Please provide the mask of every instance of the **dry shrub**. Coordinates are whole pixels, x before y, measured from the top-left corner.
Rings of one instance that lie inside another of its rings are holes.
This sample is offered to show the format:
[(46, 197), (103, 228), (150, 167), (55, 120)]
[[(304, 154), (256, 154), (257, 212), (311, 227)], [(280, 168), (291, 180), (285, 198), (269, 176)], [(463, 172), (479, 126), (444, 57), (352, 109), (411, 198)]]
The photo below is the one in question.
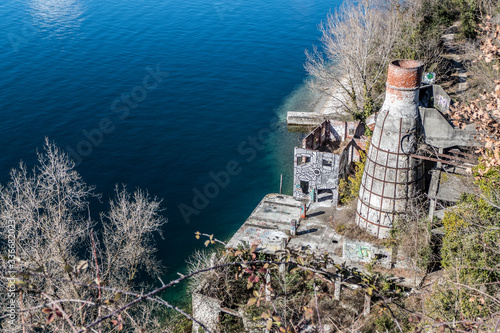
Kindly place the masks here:
[(413, 269), (426, 269), (432, 260), (431, 239), (431, 233), (430, 231), (431, 225), (427, 215), (426, 199), (424, 194), (416, 197), (409, 199), (406, 214), (397, 218), (391, 235), (393, 241), (397, 244), (398, 252), (404, 254), (406, 257), (411, 258), (414, 265)]
[[(195, 275), (189, 279), (188, 286), (188, 291), (190, 295), (195, 291), (209, 297), (218, 297), (228, 281), (227, 279), (227, 275), (229, 271), (229, 267), (225, 267), (217, 270), (212, 270)], [(190, 274), (205, 269), (220, 265), (228, 262), (227, 257), (218, 252), (203, 250), (195, 250), (193, 254), (187, 259), (187, 273)]]
[(379, 239), (376, 237), (366, 232), (366, 231), (355, 224), (355, 220), (357, 204), (357, 200), (353, 200), (348, 204), (341, 209), (337, 210), (332, 219), (331, 224), (337, 233), (347, 238), (369, 242), (373, 244), (382, 244), (383, 240)]
[[(154, 256), (155, 251), (154, 237), (166, 221), (161, 215), (160, 199), (150, 197), (147, 192), (139, 190), (129, 193), (125, 187), (118, 187), (106, 213), (101, 214), (101, 228), (96, 228), (96, 222), (91, 220), (90, 200), (98, 196), (92, 186), (88, 186), (75, 169), (75, 164), (63, 150), (47, 139), (43, 151), (38, 154), (38, 163), (30, 170), (22, 162), (18, 168), (11, 171), (11, 180), (5, 185), (0, 186), (0, 220), (4, 226), (10, 221), (15, 222), (14, 235), (0, 232), (0, 252), (12, 256), (12, 248), (7, 246), (16, 244), (16, 267), (7, 259), (0, 261), (3, 277), (0, 281), (0, 289), (7, 290), (8, 279), (16, 275), (16, 288), (14, 294), (0, 293), (0, 308), (3, 313), (10, 313), (9, 304), (15, 300), (18, 319), (13, 328), (5, 319), (0, 325), (17, 332), (49, 331), (72, 332), (78, 327), (94, 325), (99, 332), (104, 325), (123, 326), (128, 330), (159, 332), (162, 325), (158, 319), (162, 312), (155, 303), (139, 302), (134, 305), (129, 303), (131, 296), (125, 294), (143, 292), (147, 286), (138, 278), (140, 274), (156, 274), (160, 266)], [(98, 320), (108, 315), (113, 317), (113, 322), (105, 320), (100, 325)], [(7, 272), (18, 268), (21, 273)], [(100, 286), (113, 287), (113, 291)], [(44, 312), (42, 308), (53, 307)], [(122, 309), (113, 314), (114, 309)]]
[(318, 301), (318, 309), (323, 325), (330, 325), (335, 328), (334, 332), (337, 331), (344, 332), (349, 332), (357, 326), (357, 324), (362, 316), (364, 305), (364, 293), (360, 289), (354, 290), (344, 287), (342, 291), (342, 301), (337, 301), (330, 297), (325, 297)]

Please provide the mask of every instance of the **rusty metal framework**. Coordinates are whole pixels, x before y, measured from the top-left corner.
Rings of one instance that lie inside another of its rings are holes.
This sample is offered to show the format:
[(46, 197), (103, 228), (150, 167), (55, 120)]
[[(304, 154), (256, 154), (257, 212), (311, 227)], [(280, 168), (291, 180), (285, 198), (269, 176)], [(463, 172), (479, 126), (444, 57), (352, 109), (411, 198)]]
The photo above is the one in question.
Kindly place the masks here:
[(424, 178), (423, 161), (414, 158), (410, 155), (416, 150), (416, 142), (418, 110), (416, 104), (420, 82), (421, 63), (412, 61), (396, 61), (390, 65), (387, 84), (386, 99), (376, 123), (370, 148), (367, 157), (359, 194), (356, 218), (357, 224), (379, 238), (384, 238), (388, 236), (388, 231), (392, 228), (394, 216), (406, 212), (409, 199)]
[[(437, 156), (436, 158), (428, 156), (424, 156), (415, 154), (411, 154), (410, 156), (416, 159), (422, 160), (426, 160), (440, 163), (445, 164), (461, 167), (472, 167), (477, 165), (477, 159), (473, 155), (460, 152), (456, 155), (455, 155), (451, 155), (439, 153), (434, 153), (433, 155)], [(469, 157), (467, 158), (461, 157), (457, 155), (462, 155)]]

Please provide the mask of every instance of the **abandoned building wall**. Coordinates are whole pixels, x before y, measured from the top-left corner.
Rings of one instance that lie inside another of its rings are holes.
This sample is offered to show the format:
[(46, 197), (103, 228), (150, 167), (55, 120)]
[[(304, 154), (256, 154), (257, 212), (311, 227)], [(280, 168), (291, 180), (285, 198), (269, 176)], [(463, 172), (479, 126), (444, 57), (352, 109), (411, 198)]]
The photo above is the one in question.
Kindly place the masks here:
[(359, 138), (363, 136), (365, 131), (365, 124), (361, 122), (347, 122), (347, 131), (348, 135), (346, 138), (346, 140), (353, 138)]
[[(221, 301), (201, 294), (196, 292), (192, 293), (192, 312), (193, 318), (197, 320), (203, 324), (208, 329), (212, 332), (217, 332), (217, 327), (219, 320), (219, 315), (221, 311)], [(192, 332), (198, 332), (200, 325), (193, 321)]]
[(353, 138), (348, 144), (342, 151), (340, 155), (341, 155), (339, 166), (339, 179), (344, 179), (348, 176), (351, 165), (356, 162), (360, 161), (361, 156), (359, 152), (365, 151), (366, 147), (366, 138)]
[[(364, 124), (357, 122), (349, 122), (333, 120), (326, 120), (307, 135), (302, 142), (302, 148), (296, 148), (294, 156), (294, 182), (293, 195), (296, 200), (306, 200), (315, 201), (319, 190), (328, 190), (332, 192), (332, 204), (337, 205), (338, 199), (338, 187), (339, 179), (345, 176), (351, 163), (359, 160), (359, 151), (362, 145), (364, 149), (366, 139), (361, 137), (365, 129)], [(332, 151), (337, 151), (341, 142), (349, 140), (349, 144), (338, 154), (333, 154)]]
[(342, 121), (331, 120), (330, 123), (330, 130), (332, 134), (332, 140), (335, 141), (344, 141), (347, 136), (347, 129), (346, 122)]
[(449, 111), (451, 100), (450, 96), (446, 93), (442, 87), (438, 85), (429, 85), (425, 86), (422, 86), (419, 93), (419, 100), (422, 106), (426, 108), (434, 108), (445, 114)]
[(392, 249), (382, 246), (378, 246), (370, 243), (344, 238), (343, 251), (343, 259), (349, 262), (358, 263), (376, 263), (385, 268), (390, 269), (392, 264)]
[(293, 195), (296, 200), (302, 200), (306, 199), (311, 200), (311, 195), (319, 190), (331, 190), (333, 195), (332, 198), (332, 204), (336, 205), (338, 201), (338, 193), (339, 171), (340, 155), (295, 147), (294, 158), (294, 178)]
[(353, 137), (360, 138), (364, 133), (364, 124), (360, 122), (349, 122), (333, 120), (326, 120), (307, 135), (302, 142), (302, 148), (316, 150), (324, 143), (327, 141), (338, 141), (340, 142), (352, 139)]
[(364, 125), (360, 122), (350, 122), (334, 120), (329, 120), (330, 125), (331, 139), (333, 141), (346, 141), (351, 139), (354, 137), (361, 137), (364, 133)]
[(315, 150), (319, 148), (324, 142), (330, 140), (330, 128), (329, 121), (324, 121), (321, 125), (317, 127), (303, 139), (302, 144), (302, 148)]
[(422, 62), (411, 60), (395, 60), (389, 66), (385, 101), (377, 118), (366, 162), (360, 189), (356, 218), (356, 223), (362, 228), (379, 238), (385, 238), (389, 236), (389, 232), (393, 225), (395, 215), (405, 214), (409, 198), (416, 194), (416, 184), (423, 173), (421, 169), (422, 163), (409, 155), (415, 153), (416, 149), (419, 121), (418, 107), (419, 99), (419, 89), (423, 66)]
[(355, 149), (352, 149), (352, 154), (350, 157), (352, 162), (356, 162), (360, 161), (361, 157), (361, 152), (362, 152), (366, 153), (366, 149), (368, 141), (367, 137), (363, 136), (360, 138), (354, 138), (353, 141), (353, 145)]

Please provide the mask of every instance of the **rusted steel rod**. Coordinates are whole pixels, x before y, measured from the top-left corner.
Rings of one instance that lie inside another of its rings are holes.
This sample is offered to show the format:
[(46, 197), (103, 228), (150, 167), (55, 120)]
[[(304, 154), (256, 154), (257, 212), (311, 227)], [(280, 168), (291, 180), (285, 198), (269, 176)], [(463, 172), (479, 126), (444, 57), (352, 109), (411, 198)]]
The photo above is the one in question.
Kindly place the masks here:
[(462, 152), (457, 149), (453, 149), (451, 150), (450, 151), (450, 152), (455, 153), (459, 155), (468, 156), (472, 158), (477, 159), (477, 156), (476, 155), (463, 152)]
[(450, 161), (439, 159), (423, 156), (418, 155), (414, 154), (410, 154), (411, 157), (418, 159), (429, 160), (429, 161), (440, 162), (440, 163), (452, 165), (457, 166), (465, 166), (463, 165), (470, 166), (475, 166), (474, 164), (468, 163), (467, 162), (463, 163), (452, 162)]
[(450, 155), (438, 153), (435, 153), (435, 155), (442, 157), (448, 158), (448, 159), (452, 160), (454, 159), (468, 163), (472, 163), (474, 162), (470, 160), (472, 159), (466, 159), (468, 158), (461, 157)]

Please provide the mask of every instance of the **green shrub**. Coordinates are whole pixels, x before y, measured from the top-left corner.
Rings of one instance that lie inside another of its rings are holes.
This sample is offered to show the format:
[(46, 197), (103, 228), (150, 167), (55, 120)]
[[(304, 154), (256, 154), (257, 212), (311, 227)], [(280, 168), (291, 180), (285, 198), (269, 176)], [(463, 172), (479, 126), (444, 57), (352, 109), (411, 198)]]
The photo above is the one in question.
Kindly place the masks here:
[(498, 197), (499, 191), (498, 182), (500, 178), (500, 168), (494, 168), (476, 182), (477, 187), (482, 191), (480, 195), (464, 194), (455, 208), (447, 212), (443, 221), (445, 232), (441, 253), (443, 266), (448, 277), (447, 284), (443, 284), (433, 299), (432, 308), (448, 320), (463, 319), (471, 319), (488, 316), (498, 310), (498, 305), (493, 304), (490, 298), (484, 296), (484, 294), (494, 295), (499, 292), (500, 274), (498, 267), (500, 260), (500, 210), (495, 203)]
[(478, 20), (478, 12), (479, 8), (478, 5), (477, 0), (456, 0), (456, 4), (459, 6), (460, 12), (461, 30), (463, 37), (468, 38), (476, 38), (476, 28)]
[[(348, 180), (341, 179), (339, 183), (339, 191), (340, 201), (342, 204), (346, 204), (358, 197), (365, 165), (366, 159), (366, 153), (360, 150), (360, 161), (356, 162), (354, 168), (355, 172), (352, 176), (348, 176)], [(368, 146), (366, 150), (368, 152)]]

